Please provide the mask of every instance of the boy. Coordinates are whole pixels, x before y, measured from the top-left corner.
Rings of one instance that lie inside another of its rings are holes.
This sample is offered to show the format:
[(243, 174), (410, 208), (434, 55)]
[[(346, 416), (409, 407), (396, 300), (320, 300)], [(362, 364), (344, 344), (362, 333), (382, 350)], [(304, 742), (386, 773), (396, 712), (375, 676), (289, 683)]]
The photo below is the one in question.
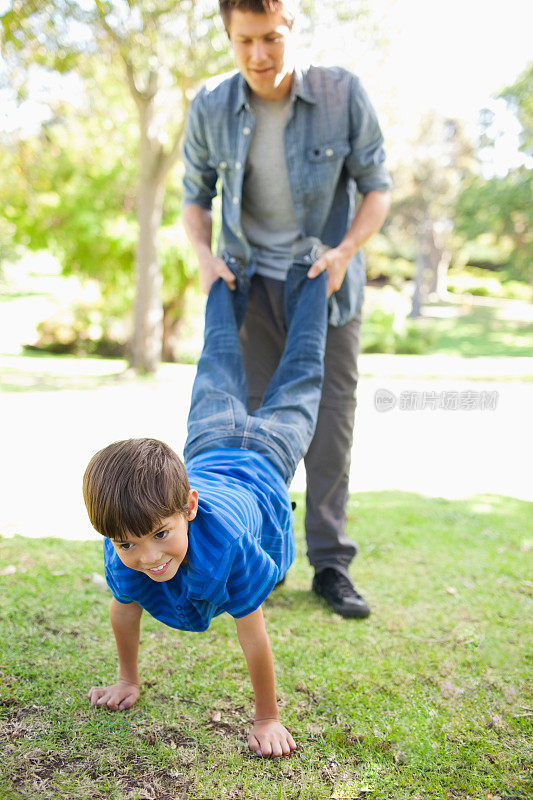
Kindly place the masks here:
[(118, 711), (131, 707), (139, 697), (138, 649), (142, 608), (167, 625), (183, 630), (204, 631), (214, 616), (226, 611), (235, 618), (238, 638), (246, 660), (255, 696), (255, 720), (247, 744), (258, 755), (275, 757), (289, 754), (296, 746), (291, 735), (279, 721), (271, 650), (260, 606), (294, 560), (292, 513), (287, 487), (313, 436), (321, 391), (326, 330), (327, 302), (326, 275), (311, 279), (306, 275), (318, 252), (316, 244), (311, 252), (294, 258), (284, 291), (288, 328), (286, 349), (259, 408), (252, 416), (247, 413), (248, 399), (238, 331), (245, 313), (250, 280), (241, 264), (231, 256), (226, 259), (237, 280), (233, 293), (221, 278), (213, 284), (206, 305), (204, 345), (193, 387), (184, 465), (168, 446), (151, 438), (113, 443), (95, 455), (85, 471), (83, 486), (85, 503), (94, 528), (104, 535), (105, 576), (113, 595), (110, 617), (118, 652), (120, 679), (112, 686), (90, 688), (91, 704)]

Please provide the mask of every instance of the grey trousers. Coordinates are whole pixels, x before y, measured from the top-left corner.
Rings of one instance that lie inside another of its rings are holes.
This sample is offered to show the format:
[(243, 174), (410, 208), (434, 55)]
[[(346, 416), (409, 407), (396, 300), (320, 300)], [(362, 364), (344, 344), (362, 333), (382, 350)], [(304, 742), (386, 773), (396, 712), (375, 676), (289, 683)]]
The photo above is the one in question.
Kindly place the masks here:
[[(349, 576), (348, 566), (358, 550), (356, 546), (346, 535), (346, 512), (358, 373), (357, 369), (361, 316), (360, 312), (357, 317), (340, 328), (328, 327), (325, 360), (325, 377), (316, 430), (305, 460), (307, 484), (305, 522), (308, 559), (318, 573), (327, 567), (334, 567)], [(248, 385), (250, 413), (259, 407), (266, 388), (278, 364), (285, 345), (286, 329), (283, 307), (283, 281), (253, 275), (247, 310), (240, 337)]]

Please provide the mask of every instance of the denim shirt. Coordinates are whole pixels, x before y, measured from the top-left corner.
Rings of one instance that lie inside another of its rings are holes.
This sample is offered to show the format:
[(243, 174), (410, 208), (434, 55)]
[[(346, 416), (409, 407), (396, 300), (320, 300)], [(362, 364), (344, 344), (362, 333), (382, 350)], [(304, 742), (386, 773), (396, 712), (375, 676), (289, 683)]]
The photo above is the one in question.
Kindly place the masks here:
[[(284, 131), (285, 154), (293, 207), (302, 238), (314, 237), (331, 247), (337, 246), (346, 234), (355, 213), (357, 191), (364, 195), (374, 190), (387, 191), (392, 184), (384, 163), (383, 138), (375, 112), (358, 78), (344, 69), (311, 66), (294, 71), (291, 92), (291, 106)], [(185, 166), (183, 202), (211, 209), (219, 180), (222, 200), (222, 228), (218, 243), (218, 252), (228, 254), (245, 263), (248, 272), (253, 272), (253, 251), (242, 230), (241, 217), (244, 172), (255, 122), (255, 116), (248, 100), (246, 81), (238, 71), (209, 80), (192, 101), (187, 117), (183, 154)], [(363, 255), (360, 250), (350, 261), (342, 287), (330, 298), (329, 323), (335, 326), (343, 325), (355, 316), (362, 303), (365, 274)]]

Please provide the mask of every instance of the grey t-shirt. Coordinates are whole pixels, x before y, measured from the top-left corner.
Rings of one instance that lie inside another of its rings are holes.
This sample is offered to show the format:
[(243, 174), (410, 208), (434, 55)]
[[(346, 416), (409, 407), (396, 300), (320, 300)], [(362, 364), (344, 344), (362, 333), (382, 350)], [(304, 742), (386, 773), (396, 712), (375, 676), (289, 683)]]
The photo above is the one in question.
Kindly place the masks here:
[(250, 101), (255, 113), (256, 121), (245, 170), (241, 217), (242, 228), (254, 252), (258, 274), (280, 280), (285, 279), (290, 263), (291, 246), (301, 235), (294, 214), (286, 165), (283, 135), (291, 100), (290, 94), (278, 101), (263, 101), (251, 92)]

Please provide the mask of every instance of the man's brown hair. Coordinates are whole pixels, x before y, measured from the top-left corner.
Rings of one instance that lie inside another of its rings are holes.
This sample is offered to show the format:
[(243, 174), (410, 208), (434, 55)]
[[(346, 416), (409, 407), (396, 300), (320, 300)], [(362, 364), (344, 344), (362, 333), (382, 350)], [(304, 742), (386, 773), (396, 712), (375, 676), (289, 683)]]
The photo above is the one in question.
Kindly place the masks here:
[(226, 30), (229, 35), (229, 30), (232, 10), (237, 10), (242, 12), (263, 13), (274, 13), (280, 10), (288, 27), (291, 30), (295, 21), (294, 1), (283, 2), (283, 0), (219, 0), (219, 7), (223, 22)]
[(186, 515), (188, 511), (188, 500), (190, 488), (184, 464), (169, 446), (158, 440), (145, 438), (119, 441), (109, 445), (94, 455), (88, 465), (83, 478), (83, 495), (88, 514), (93, 527), (104, 536), (119, 541), (124, 539), (128, 533), (140, 537), (152, 532), (164, 519), (178, 512)]

